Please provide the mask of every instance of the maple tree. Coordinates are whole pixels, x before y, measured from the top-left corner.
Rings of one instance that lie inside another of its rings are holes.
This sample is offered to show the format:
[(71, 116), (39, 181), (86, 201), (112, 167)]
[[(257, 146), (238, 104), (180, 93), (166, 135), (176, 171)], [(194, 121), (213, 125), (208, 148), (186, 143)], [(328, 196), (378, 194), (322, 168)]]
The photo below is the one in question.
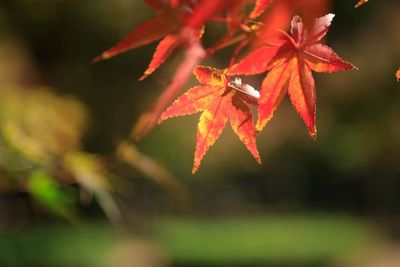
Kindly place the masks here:
[[(144, 2), (156, 13), (155, 17), (137, 26), (118, 44), (94, 59), (97, 61), (110, 58), (124, 52), (161, 39), (146, 70), (139, 80), (144, 79), (155, 71), (179, 46), (185, 49), (184, 59), (178, 67), (169, 84), (149, 111), (140, 117), (133, 131), (135, 137), (142, 137), (149, 133), (157, 123), (172, 117), (181, 116), (202, 112), (197, 129), (197, 141), (192, 172), (196, 172), (205, 154), (219, 137), (229, 120), (233, 130), (259, 163), (260, 159), (255, 140), (256, 134), (264, 129), (287, 92), (294, 107), (306, 124), (310, 137), (315, 138), (317, 133), (316, 122), (316, 101), (315, 84), (312, 71), (328, 73), (357, 69), (354, 65), (342, 59), (328, 46), (321, 43), (321, 39), (326, 35), (333, 19), (333, 14), (324, 15), (329, 8), (328, 0), (193, 0), (145, 0)], [(228, 68), (221, 70), (210, 67), (196, 66), (204, 57), (210, 56), (222, 49), (236, 45)], [(205, 33), (205, 27), (209, 21), (226, 24), (226, 32), (210, 47), (204, 49), (201, 40)], [(259, 91), (246, 84), (242, 84), (238, 75), (254, 75), (267, 72)], [(201, 85), (190, 89), (182, 95), (165, 111), (165, 109), (179, 93), (193, 71)], [(257, 105), (257, 121), (255, 125), (248, 105)], [(246, 47), (250, 52), (235, 64), (237, 58)], [(356, 2), (356, 8), (368, 1), (364, 0)], [(290, 35), (284, 30), (291, 26)]]

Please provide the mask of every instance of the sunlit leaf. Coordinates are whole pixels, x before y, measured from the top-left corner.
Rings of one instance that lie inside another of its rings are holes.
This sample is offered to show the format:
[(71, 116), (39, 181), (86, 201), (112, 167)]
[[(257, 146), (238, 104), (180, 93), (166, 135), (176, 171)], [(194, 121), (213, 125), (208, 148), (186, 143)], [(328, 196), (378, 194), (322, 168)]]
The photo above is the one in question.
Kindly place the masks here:
[(251, 53), (241, 61), (229, 69), (228, 74), (231, 75), (241, 74), (250, 75), (269, 71), (262, 85), (258, 111), (257, 131), (261, 131), (267, 123), (272, 117), (274, 112), (279, 105), (284, 95), (288, 92), (292, 103), (296, 110), (304, 121), (311, 137), (315, 138), (317, 133), (316, 124), (316, 102), (314, 81), (311, 70), (318, 72), (334, 72), (346, 70), (357, 69), (352, 64), (343, 60), (327, 46), (318, 43), (326, 34), (334, 16), (332, 13), (317, 19), (316, 19), (312, 27), (307, 28), (299, 16), (295, 16), (291, 23), (291, 36), (283, 32), (279, 42), (276, 43), (275, 47), (269, 45), (258, 49)]
[(199, 121), (197, 129), (197, 141), (192, 172), (195, 173), (199, 167), (204, 156), (219, 137), (229, 120), (234, 131), (256, 160), (260, 163), (260, 159), (255, 141), (255, 129), (253, 123), (253, 119), (249, 109), (246, 94), (230, 86), (224, 71), (208, 67), (198, 66), (194, 71), (196, 77), (202, 85), (192, 88), (186, 93), (180, 96), (160, 117), (160, 122), (172, 117), (181, 116), (202, 112)]

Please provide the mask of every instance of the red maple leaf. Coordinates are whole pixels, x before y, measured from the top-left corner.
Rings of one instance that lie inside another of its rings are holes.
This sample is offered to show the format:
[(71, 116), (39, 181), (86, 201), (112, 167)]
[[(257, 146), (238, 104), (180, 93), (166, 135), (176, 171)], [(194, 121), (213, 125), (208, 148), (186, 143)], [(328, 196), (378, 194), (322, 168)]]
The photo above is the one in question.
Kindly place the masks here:
[(203, 33), (203, 26), (213, 15), (226, 7), (232, 0), (208, 1), (204, 0), (200, 1), (182, 0), (178, 1), (174, 0), (169, 1), (157, 0), (145, 0), (145, 3), (157, 14), (155, 17), (144, 22), (135, 27), (129, 34), (113, 47), (105, 51), (92, 61), (96, 62), (110, 58), (125, 52), (153, 42), (162, 39), (158, 45), (151, 61), (140, 80), (145, 78), (156, 70), (178, 46), (185, 44), (190, 44), (200, 39)]
[(180, 12), (166, 4), (160, 0), (145, 0), (144, 2), (158, 15), (136, 26), (132, 31), (113, 47), (105, 51), (93, 60), (95, 62), (113, 57), (129, 50), (151, 43), (168, 35), (178, 30), (184, 13)]
[(202, 112), (199, 121), (197, 129), (197, 141), (192, 172), (196, 172), (204, 156), (209, 149), (219, 137), (229, 120), (232, 128), (241, 141), (247, 148), (259, 164), (261, 163), (255, 140), (255, 136), (256, 132), (253, 123), (253, 118), (247, 103), (256, 102), (258, 92), (247, 85), (243, 85), (237, 80), (233, 82), (229, 82), (225, 74), (227, 70), (220, 70), (208, 67), (199, 66), (194, 69), (194, 74), (201, 85), (190, 89), (184, 94), (179, 97), (160, 117), (159, 123), (172, 117), (189, 115)]
[(256, 127), (257, 131), (261, 131), (263, 128), (272, 117), (279, 104), (288, 91), (292, 103), (294, 107), (304, 121), (311, 137), (315, 138), (317, 133), (316, 126), (316, 103), (314, 79), (311, 71), (328, 73), (352, 69), (356, 69), (356, 67), (340, 58), (331, 48), (318, 42), (326, 35), (331, 24), (334, 14), (329, 14), (325, 16), (317, 19), (311, 27), (305, 27), (300, 16), (295, 16), (291, 23), (291, 36), (284, 31), (280, 36), (269, 44), (253, 51), (241, 61), (229, 69), (228, 75), (236, 75), (240, 74), (249, 75), (257, 74), (269, 71), (262, 84), (258, 110), (258, 119)]
[[(276, 33), (276, 29), (287, 29), (295, 11), (301, 11), (303, 15), (306, 26), (307, 29), (312, 25), (315, 18), (327, 13), (329, 9), (330, 0), (282, 0), (274, 1), (258, 0), (252, 14), (258, 10), (265, 14), (262, 19), (263, 24), (257, 33), (258, 38), (252, 47), (258, 47), (264, 44), (266, 40), (273, 37)], [(257, 9), (258, 6), (261, 9)]]
[(153, 11), (157, 12), (157, 16), (137, 26), (124, 38), (117, 45), (106, 51), (94, 59), (94, 62), (110, 58), (127, 51), (150, 43), (161, 39), (149, 65), (140, 79), (141, 80), (154, 72), (168, 57), (175, 50), (181, 46), (185, 46), (185, 55), (183, 60), (177, 69), (170, 83), (150, 110), (141, 116), (135, 125), (132, 134), (135, 139), (139, 139), (147, 135), (153, 128), (162, 111), (179, 92), (184, 83), (186, 82), (193, 68), (205, 55), (203, 48), (200, 42), (203, 33), (204, 25), (217, 14), (222, 12), (229, 6), (240, 0), (220, 0), (216, 1), (202, 0), (146, 0), (144, 1)]

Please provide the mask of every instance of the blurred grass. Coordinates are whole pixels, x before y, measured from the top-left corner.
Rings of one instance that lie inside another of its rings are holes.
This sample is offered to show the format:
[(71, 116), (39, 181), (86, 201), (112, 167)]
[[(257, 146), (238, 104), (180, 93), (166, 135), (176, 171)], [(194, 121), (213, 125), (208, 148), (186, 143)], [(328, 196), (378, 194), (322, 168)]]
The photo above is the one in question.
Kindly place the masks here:
[[(356, 253), (358, 249), (364, 248), (373, 241), (373, 232), (368, 226), (356, 219), (342, 216), (302, 215), (290, 216), (266, 216), (231, 219), (163, 219), (154, 224), (150, 231), (141, 231), (140, 236), (145, 235), (163, 248), (174, 264), (181, 266), (199, 266), (203, 265), (222, 266), (232, 266), (278, 264), (294, 264), (304, 266), (320, 263), (324, 263)], [(0, 266), (107, 266), (108, 259), (119, 243), (127, 241), (127, 237), (115, 233), (112, 229), (102, 225), (93, 225), (88, 227), (71, 228), (55, 227), (48, 227), (26, 232), (0, 234)]]
[(171, 220), (160, 224), (156, 235), (167, 248), (175, 261), (184, 264), (199, 264), (226, 265), (295, 263), (302, 264), (311, 264), (317, 262), (323, 262), (354, 253), (356, 249), (366, 244), (371, 236), (366, 226), (354, 219), (338, 216), (270, 216), (266, 217), (260, 217), (240, 218), (232, 220), (213, 221), (209, 220)]
[(81, 227), (73, 229), (62, 227), (52, 227), (40, 228), (23, 233), (2, 233), (0, 239), (0, 266), (102, 266), (106, 253), (116, 242), (116, 238), (110, 230), (104, 227), (95, 226), (89, 227)]

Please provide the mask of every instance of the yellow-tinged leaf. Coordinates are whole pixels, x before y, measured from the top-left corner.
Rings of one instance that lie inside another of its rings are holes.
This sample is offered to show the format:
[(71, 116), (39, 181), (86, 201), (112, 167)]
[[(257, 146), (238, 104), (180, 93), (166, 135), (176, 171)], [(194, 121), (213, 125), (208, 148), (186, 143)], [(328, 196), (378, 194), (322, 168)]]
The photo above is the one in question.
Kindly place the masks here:
[(198, 66), (194, 71), (196, 77), (203, 85), (192, 88), (186, 93), (182, 95), (161, 115), (160, 122), (169, 118), (177, 116), (182, 116), (202, 112), (197, 128), (197, 141), (194, 156), (194, 162), (192, 172), (195, 173), (198, 169), (204, 156), (219, 137), (229, 120), (233, 130), (259, 164), (261, 162), (255, 141), (255, 129), (253, 123), (253, 119), (248, 104), (255, 100), (255, 90), (240, 90), (230, 86), (224, 70), (221, 70), (209, 67)]

